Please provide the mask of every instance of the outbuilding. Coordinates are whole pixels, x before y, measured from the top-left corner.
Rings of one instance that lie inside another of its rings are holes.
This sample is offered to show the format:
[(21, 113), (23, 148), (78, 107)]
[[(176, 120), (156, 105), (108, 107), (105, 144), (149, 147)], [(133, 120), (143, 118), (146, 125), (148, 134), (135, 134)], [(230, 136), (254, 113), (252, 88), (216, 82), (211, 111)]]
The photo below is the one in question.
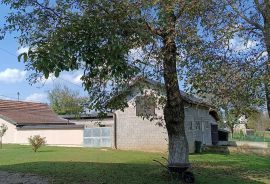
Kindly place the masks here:
[[(164, 120), (162, 123), (163, 113), (162, 105), (157, 106), (149, 101), (148, 98), (152, 98), (155, 95), (165, 96), (161, 84), (157, 82), (143, 78), (141, 78), (131, 83), (128, 89), (119, 94), (122, 98), (124, 93), (127, 103), (127, 107), (122, 110), (114, 110), (104, 119), (99, 120), (97, 114), (81, 115), (81, 117), (69, 116), (63, 116), (72, 122), (85, 125), (84, 142), (84, 146), (95, 147), (112, 147), (117, 149), (128, 150), (153, 151), (167, 151), (168, 143), (167, 131), (164, 124)], [(195, 141), (200, 141), (204, 145), (210, 145), (217, 144), (218, 138), (218, 132), (213, 130), (219, 126), (217, 124), (218, 116), (214, 106), (197, 97), (181, 92), (182, 98), (184, 99), (185, 109), (185, 131), (189, 145), (189, 152), (195, 152)], [(153, 120), (140, 116), (145, 113), (152, 116)], [(118, 96), (114, 96), (111, 101), (117, 100)], [(160, 92), (155, 93), (158, 89)]]
[(77, 125), (57, 116), (50, 108), (47, 104), (39, 103), (28, 102), (7, 100), (0, 100), (0, 124), (5, 124), (9, 128), (3, 138), (3, 143), (24, 144), (28, 144), (28, 139), (30, 136), (39, 135), (46, 138), (46, 142), (48, 145), (67, 146), (83, 146), (83, 135), (84, 125)]

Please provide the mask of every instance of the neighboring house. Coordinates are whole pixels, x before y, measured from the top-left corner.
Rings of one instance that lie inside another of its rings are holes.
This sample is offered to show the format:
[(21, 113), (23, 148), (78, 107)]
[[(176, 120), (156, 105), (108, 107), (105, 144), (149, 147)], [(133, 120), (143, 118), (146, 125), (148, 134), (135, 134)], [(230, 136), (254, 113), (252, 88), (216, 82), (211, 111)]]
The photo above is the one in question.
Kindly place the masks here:
[[(94, 115), (83, 115), (80, 119), (70, 116), (64, 117), (77, 124), (83, 124), (90, 128), (86, 130), (84, 142), (86, 146), (94, 147), (102, 145), (102, 131), (98, 132), (99, 123), (94, 123), (100, 121), (100, 125), (110, 127), (111, 139), (108, 145), (108, 134), (106, 138), (106, 145), (119, 149), (128, 150), (160, 151), (166, 151), (168, 142), (167, 137), (167, 132), (164, 126), (160, 126), (160, 121), (156, 120), (151, 121), (146, 118), (142, 118), (140, 115), (144, 114), (153, 115), (156, 117), (163, 117), (163, 110), (161, 106), (157, 107), (146, 98), (150, 97), (157, 90), (162, 90), (162, 86), (156, 82), (142, 78), (131, 84), (126, 97), (128, 100), (128, 107), (123, 110), (125, 111), (117, 110), (113, 111), (112, 115), (108, 116), (105, 120), (100, 120)], [(191, 95), (181, 92), (185, 103), (185, 119), (186, 135), (188, 140), (190, 152), (194, 152), (195, 146), (194, 141), (200, 141), (206, 145), (210, 145), (217, 144), (218, 140), (218, 133), (217, 122), (218, 118), (217, 113), (212, 105), (202, 100)]]
[(45, 104), (28, 102), (5, 100), (0, 100), (0, 124), (5, 124), (9, 127), (3, 139), (3, 143), (28, 144), (28, 137), (35, 135), (39, 135), (46, 138), (47, 144), (50, 145), (77, 146), (81, 146), (83, 143), (83, 132), (84, 126), (71, 123), (67, 120), (61, 118), (52, 112), (49, 106)]
[(247, 117), (246, 119), (245, 115), (242, 115), (239, 119), (238, 121), (240, 122), (234, 125), (234, 133), (240, 133), (244, 135), (248, 134), (247, 133)]

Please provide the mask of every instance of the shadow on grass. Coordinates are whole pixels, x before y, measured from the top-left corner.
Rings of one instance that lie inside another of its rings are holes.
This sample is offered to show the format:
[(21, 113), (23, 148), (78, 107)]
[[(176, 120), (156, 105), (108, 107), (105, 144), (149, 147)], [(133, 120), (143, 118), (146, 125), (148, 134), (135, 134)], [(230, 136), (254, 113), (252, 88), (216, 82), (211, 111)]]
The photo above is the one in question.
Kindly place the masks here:
[[(34, 162), (0, 166), (0, 170), (10, 171), (14, 172), (31, 173), (45, 176), (54, 181), (53, 183), (80, 184), (171, 184), (170, 178), (166, 171), (158, 165), (152, 164), (114, 163), (81, 162), (71, 162)], [(193, 169), (197, 183), (204, 184), (228, 184), (232, 183), (243, 184), (263, 184), (263, 182), (255, 181), (244, 175), (240, 174), (231, 168), (217, 167), (212, 166), (208, 167), (200, 164)]]

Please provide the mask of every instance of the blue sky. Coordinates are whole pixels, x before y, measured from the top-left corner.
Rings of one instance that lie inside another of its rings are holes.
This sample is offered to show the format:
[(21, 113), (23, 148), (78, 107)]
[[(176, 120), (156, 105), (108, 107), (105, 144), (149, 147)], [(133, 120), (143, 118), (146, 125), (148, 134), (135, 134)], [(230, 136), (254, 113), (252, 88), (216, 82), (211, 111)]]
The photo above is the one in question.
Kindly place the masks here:
[[(20, 94), (20, 100), (28, 101), (43, 102), (48, 102), (47, 97), (48, 90), (52, 90), (54, 85), (59, 84), (67, 85), (69, 87), (75, 90), (80, 91), (81, 95), (86, 95), (81, 84), (80, 78), (81, 72), (77, 71), (70, 73), (64, 73), (60, 75), (60, 79), (51, 78), (48, 80), (38, 84), (30, 85), (27, 79), (26, 79), (29, 74), (31, 74), (31, 71), (25, 71), (25, 67), (23, 63), (18, 62), (17, 56), (20, 52), (25, 50), (26, 48), (20, 48), (15, 38), (14, 40), (15, 33), (6, 36), (4, 40), (0, 40), (0, 99), (10, 99), (17, 100), (17, 92), (21, 93)], [(9, 8), (1, 4), (0, 5), (0, 26), (5, 23), (4, 17), (10, 12)]]

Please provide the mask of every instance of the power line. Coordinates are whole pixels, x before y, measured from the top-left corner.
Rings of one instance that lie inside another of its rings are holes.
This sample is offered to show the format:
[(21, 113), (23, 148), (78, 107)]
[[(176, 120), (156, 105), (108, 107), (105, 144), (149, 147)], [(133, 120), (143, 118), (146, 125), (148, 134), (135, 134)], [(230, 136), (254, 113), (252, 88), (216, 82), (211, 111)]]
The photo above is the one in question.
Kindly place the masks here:
[(7, 50), (0, 47), (0, 51), (1, 50), (6, 53), (10, 55), (15, 56), (17, 59), (17, 55), (16, 55), (13, 53)]

